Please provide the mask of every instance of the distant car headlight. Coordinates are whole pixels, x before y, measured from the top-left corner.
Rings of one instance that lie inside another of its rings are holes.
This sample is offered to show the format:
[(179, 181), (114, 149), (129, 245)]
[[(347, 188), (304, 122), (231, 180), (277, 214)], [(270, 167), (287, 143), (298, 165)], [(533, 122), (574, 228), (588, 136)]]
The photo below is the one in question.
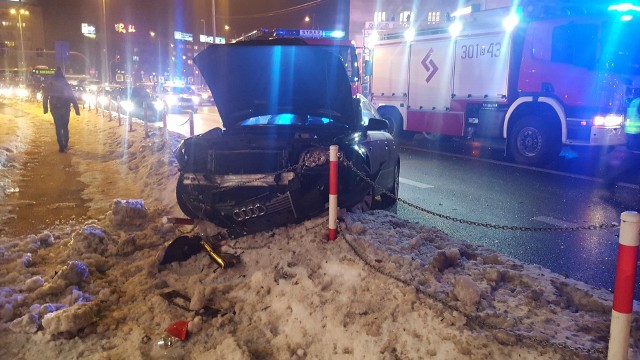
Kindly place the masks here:
[(176, 104), (178, 100), (176, 96), (172, 95), (167, 95), (165, 98), (165, 102), (166, 100), (167, 104), (171, 106), (172, 105)]
[(124, 100), (126, 101), (121, 101), (120, 104), (123, 109), (128, 112), (131, 112), (134, 108), (134, 103), (128, 100)]
[(201, 102), (201, 98), (198, 96), (193, 96), (192, 101), (193, 99), (193, 103), (197, 106)]
[(17, 90), (16, 88), (16, 96), (21, 97), (28, 97), (29, 93), (27, 89), (22, 88), (18, 88)]
[(43, 96), (42, 93), (43, 92), (39, 92), (36, 94), (36, 98), (38, 101), (42, 101)]
[(608, 114), (605, 116), (595, 116), (593, 121), (593, 125), (597, 127), (617, 127), (622, 125), (624, 121), (624, 116), (617, 114)]
[(157, 100), (153, 102), (153, 104), (156, 110), (161, 111), (164, 109), (164, 102), (159, 100)]
[(324, 149), (317, 148), (308, 151), (304, 154), (303, 159), (304, 166), (312, 168), (324, 165), (328, 162), (329, 156), (328, 150)]

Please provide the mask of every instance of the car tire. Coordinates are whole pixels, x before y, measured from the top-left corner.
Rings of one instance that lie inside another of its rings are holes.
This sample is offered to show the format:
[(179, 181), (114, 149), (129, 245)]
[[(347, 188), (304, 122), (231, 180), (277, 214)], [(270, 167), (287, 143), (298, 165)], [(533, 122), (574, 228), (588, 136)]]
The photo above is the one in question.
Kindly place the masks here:
[(373, 208), (375, 198), (374, 197), (374, 190), (375, 189), (371, 188), (369, 190), (364, 196), (360, 202), (353, 206), (350, 210), (350, 212), (357, 213), (362, 213), (367, 212)]
[(386, 193), (380, 193), (381, 200), (381, 204), (382, 208), (386, 209), (396, 204), (398, 198), (399, 190), (399, 179), (400, 165), (398, 160), (394, 168), (394, 178), (392, 186), (386, 191), (394, 196), (392, 196)]
[(198, 214), (202, 214), (202, 209), (194, 209), (193, 202), (189, 198), (189, 186), (184, 185), (184, 181), (183, 175), (180, 175), (177, 182), (176, 189), (176, 197), (178, 205), (182, 212), (188, 217), (192, 219), (199, 219), (202, 217)]
[(562, 145), (559, 131), (554, 131), (554, 129), (545, 119), (535, 115), (531, 115), (521, 119), (515, 124), (508, 137), (510, 153), (515, 161), (520, 164), (532, 166), (538, 166), (545, 165), (559, 155)]

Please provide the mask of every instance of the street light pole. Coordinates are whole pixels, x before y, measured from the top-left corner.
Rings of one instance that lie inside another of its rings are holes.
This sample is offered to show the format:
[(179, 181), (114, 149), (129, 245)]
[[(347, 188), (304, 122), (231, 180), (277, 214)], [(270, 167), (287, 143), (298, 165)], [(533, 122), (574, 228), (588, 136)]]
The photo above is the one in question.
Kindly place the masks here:
[(110, 67), (108, 52), (107, 26), (106, 23), (106, 6), (105, 1), (107, 0), (102, 0), (102, 36), (101, 40), (102, 44), (101, 48), (102, 70), (102, 81), (111, 83), (111, 71), (107, 68)]
[(215, 0), (212, 0), (212, 36), (214, 37), (214, 41), (215, 43), (216, 34), (215, 17)]
[(25, 60), (24, 45), (22, 24), (21, 17), (24, 11), (25, 10), (21, 9), (18, 11), (19, 29), (20, 38), (21, 46), (21, 67), (24, 71), (25, 64)]

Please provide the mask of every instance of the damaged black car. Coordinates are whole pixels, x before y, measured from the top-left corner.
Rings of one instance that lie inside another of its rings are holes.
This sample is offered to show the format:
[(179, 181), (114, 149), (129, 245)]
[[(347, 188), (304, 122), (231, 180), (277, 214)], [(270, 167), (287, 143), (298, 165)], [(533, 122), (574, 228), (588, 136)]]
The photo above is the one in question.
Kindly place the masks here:
[(182, 211), (190, 218), (207, 220), (239, 236), (309, 219), (327, 211), (329, 184), (329, 146), (339, 145), (339, 171), (338, 204), (339, 208), (367, 210), (373, 207), (386, 208), (395, 204), (399, 186), (400, 159), (394, 139), (387, 131), (388, 123), (379, 116), (364, 97), (352, 95), (349, 80), (343, 62), (338, 56), (323, 49), (307, 45), (261, 45), (236, 43), (210, 46), (195, 57), (195, 62), (212, 92), (224, 127), (185, 139), (175, 152), (180, 172), (176, 190), (177, 200)]

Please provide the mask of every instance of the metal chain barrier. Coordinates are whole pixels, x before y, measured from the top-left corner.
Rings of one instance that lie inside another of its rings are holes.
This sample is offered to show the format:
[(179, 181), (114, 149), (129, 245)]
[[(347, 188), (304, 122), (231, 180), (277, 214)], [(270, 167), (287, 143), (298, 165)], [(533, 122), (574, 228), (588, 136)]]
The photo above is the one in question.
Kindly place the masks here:
[(525, 344), (546, 347), (552, 347), (560, 350), (580, 353), (598, 358), (602, 358), (606, 357), (607, 352), (605, 347), (594, 349), (589, 349), (581, 347), (576, 347), (565, 344), (552, 342), (538, 337), (525, 335), (513, 330), (502, 328), (488, 322), (480, 316), (467, 313), (458, 307), (452, 304), (448, 298), (441, 296), (434, 292), (430, 292), (419, 286), (397, 276), (380, 269), (373, 262), (368, 260), (344, 235), (345, 230), (343, 225), (339, 237), (343, 239), (359, 259), (368, 267), (379, 274), (411, 288), (435, 302), (447, 310), (453, 311), (460, 314), (465, 317), (468, 325), (484, 330), (496, 331), (497, 330), (507, 333), (512, 336), (518, 341)]
[(340, 161), (361, 177), (368, 183), (386, 195), (391, 197), (401, 203), (417, 210), (439, 218), (463, 224), (500, 230), (532, 232), (566, 232), (584, 230), (602, 230), (619, 228), (619, 224), (613, 223), (608, 223), (569, 227), (531, 227), (519, 226), (499, 225), (463, 219), (448, 215), (438, 213), (407, 201), (401, 198), (397, 197), (393, 194), (382, 188), (369, 179), (365, 174), (360, 171), (350, 162), (339, 155)]

